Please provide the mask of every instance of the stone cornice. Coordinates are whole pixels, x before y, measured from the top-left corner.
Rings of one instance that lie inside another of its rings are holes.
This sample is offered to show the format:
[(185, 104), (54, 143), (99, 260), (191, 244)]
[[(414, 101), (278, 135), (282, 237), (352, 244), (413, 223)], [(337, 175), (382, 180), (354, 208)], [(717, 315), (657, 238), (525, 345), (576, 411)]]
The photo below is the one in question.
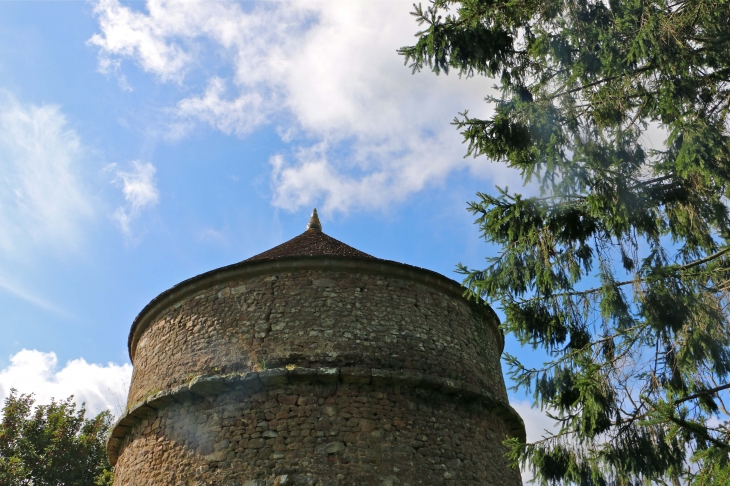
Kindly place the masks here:
[(499, 344), (501, 355), (504, 345), (504, 337), (499, 327), (499, 319), (489, 305), (464, 298), (464, 288), (455, 281), (433, 271), (405, 264), (387, 260), (364, 258), (325, 256), (297, 256), (265, 260), (242, 262), (216, 269), (186, 280), (163, 292), (152, 300), (136, 317), (131, 327), (128, 339), (128, 349), (131, 361), (134, 362), (134, 356), (137, 344), (143, 334), (159, 315), (171, 306), (181, 301), (213, 286), (258, 276), (312, 270), (338, 271), (350, 273), (363, 273), (405, 279), (424, 284), (445, 294), (461, 299), (483, 315), (488, 322)]
[(135, 425), (169, 405), (189, 400), (195, 396), (207, 397), (219, 395), (232, 390), (248, 390), (255, 392), (268, 388), (275, 388), (290, 385), (313, 384), (336, 385), (340, 383), (356, 385), (397, 386), (435, 391), (467, 401), (479, 403), (488, 411), (495, 414), (507, 424), (510, 435), (525, 443), (526, 433), (522, 419), (509, 404), (498, 399), (485, 390), (461, 381), (415, 373), (376, 369), (342, 368), (303, 368), (297, 367), (290, 370), (286, 368), (278, 368), (255, 372), (225, 375), (198, 376), (192, 379), (189, 384), (158, 392), (130, 406), (115, 423), (107, 442), (107, 454), (111, 464), (115, 465), (118, 459), (123, 441)]

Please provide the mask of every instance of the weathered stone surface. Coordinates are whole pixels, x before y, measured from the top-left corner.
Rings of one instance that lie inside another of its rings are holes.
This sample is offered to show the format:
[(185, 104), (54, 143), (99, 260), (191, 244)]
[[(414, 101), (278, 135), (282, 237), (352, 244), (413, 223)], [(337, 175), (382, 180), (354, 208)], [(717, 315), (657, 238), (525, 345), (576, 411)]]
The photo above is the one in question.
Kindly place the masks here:
[(170, 390), (170, 394), (174, 396), (177, 399), (181, 401), (189, 400), (194, 396), (189, 390), (188, 383), (181, 385), (172, 387)]
[(244, 375), (241, 381), (241, 384), (244, 389), (248, 389), (253, 391), (261, 389), (264, 386), (259, 378), (259, 373), (255, 372), (249, 372)]
[(339, 368), (352, 367), (411, 372), (465, 381), (493, 391), (503, 400), (507, 398), (499, 362), (501, 344), (492, 328), (497, 324), (474, 310), (473, 304), (411, 280), (360, 273), (356, 274), (338, 271), (303, 270), (295, 272), (255, 276), (242, 280), (218, 284), (182, 300), (158, 315), (141, 336), (135, 347), (133, 379), (128, 403), (136, 403), (152, 390), (164, 390), (187, 384), (195, 376), (222, 375), (255, 371), (261, 361), (269, 369), (282, 367), (290, 363), (309, 368)]
[(107, 442), (107, 456), (111, 462), (116, 463), (118, 459), (119, 450), (123, 442), (123, 439), (119, 438), (110, 437)]
[[(331, 396), (323, 397), (317, 384), (292, 384), (251, 393), (248, 389), (231, 390), (213, 398), (195, 397), (190, 401), (175, 403), (140, 422), (124, 440), (116, 467), (116, 484), (126, 486), (194, 484), (243, 484), (255, 480), (271, 486), (284, 474), (294, 484), (301, 478), (315, 478), (319, 485), (382, 485), (388, 476), (401, 485), (520, 485), (519, 471), (509, 468), (502, 443), (510, 426), (475, 401), (448, 399), (439, 391), (397, 386), (359, 385), (339, 383)], [(297, 397), (295, 404), (281, 397)]]
[(414, 373), (398, 371), (394, 371), (392, 374), (392, 384), (400, 386), (415, 387), (419, 385), (423, 380), (423, 376), (419, 373)]
[(223, 377), (215, 375), (213, 376), (200, 376), (195, 378), (190, 382), (189, 387), (190, 392), (196, 395), (207, 396), (215, 396), (228, 390)]
[(117, 426), (118, 425), (126, 427), (131, 427), (139, 423), (140, 419), (137, 417), (130, 415), (128, 411), (125, 411), (120, 417), (117, 422)]
[(427, 389), (432, 389), (436, 390), (440, 389), (444, 386), (445, 382), (445, 378), (431, 375), (427, 375), (423, 377), (420, 386)]
[(233, 373), (222, 376), (225, 386), (230, 389), (244, 388), (244, 380), (247, 373)]
[(289, 371), (289, 380), (293, 383), (314, 383), (318, 381), (318, 375), (316, 369), (297, 367)]
[(176, 402), (169, 390), (164, 390), (154, 394), (147, 399), (145, 403), (151, 408), (158, 409), (166, 407)]
[[(505, 421), (512, 436), (524, 442), (526, 439), (523, 421), (509, 404), (501, 403), (486, 391), (470, 384), (437, 377), (421, 376), (403, 372), (396, 373), (379, 370), (361, 370), (354, 375), (350, 369), (339, 373), (333, 368), (330, 375), (339, 377), (344, 387), (354, 383), (352, 376), (363, 375), (374, 377), (371, 381), (374, 385), (416, 388), (427, 390), (439, 389), (442, 394), (446, 386), (447, 394), (455, 394), (459, 399), (470, 400), (478, 399), (481, 406)], [(226, 390), (243, 390), (253, 394), (265, 386), (258, 379), (259, 373), (253, 372), (246, 374), (238, 374), (200, 378), (194, 381), (205, 383), (217, 383), (222, 379), (226, 384)], [(158, 405), (162, 403), (161, 396), (167, 405), (185, 400), (169, 391), (162, 391), (144, 402), (148, 405), (152, 401)], [(281, 404), (288, 405), (312, 403), (312, 399), (297, 395), (282, 394), (277, 395), (277, 401)], [(362, 431), (372, 430), (374, 426), (370, 420), (353, 418), (348, 421), (348, 425), (360, 425)], [(124, 438), (132, 430), (131, 426), (116, 425), (113, 430), (111, 436), (117, 438)], [(318, 376), (315, 369), (298, 368), (302, 371), (310, 371), (302, 374), (310, 381)], [(267, 380), (269, 388), (281, 388), (282, 384), (276, 380)], [(329, 416), (335, 416), (336, 410), (328, 405), (325, 410)], [(272, 438), (278, 436), (274, 431), (265, 431), (262, 436)], [(194, 395), (184, 388), (182, 396), (188, 399)], [(317, 394), (321, 396), (331, 396), (330, 392), (323, 389)], [(241, 384), (255, 382), (256, 387), (248, 387)], [(289, 370), (289, 383), (302, 384), (291, 380), (291, 370)], [(139, 417), (130, 416), (137, 424)], [(120, 419), (124, 423), (127, 413)], [(130, 410), (136, 409), (139, 405), (133, 405)], [(200, 396), (215, 396), (199, 393)], [(156, 410), (165, 407), (157, 406)], [(361, 384), (367, 384), (365, 379)]]
[(347, 367), (340, 370), (340, 375), (342, 382), (346, 383), (363, 385), (361, 384), (369, 384), (371, 380), (371, 370), (365, 369), (351, 368)]
[(111, 437), (116, 438), (123, 438), (127, 436), (130, 432), (131, 431), (131, 427), (126, 427), (117, 425), (112, 431), (111, 436)]
[(440, 389), (441, 393), (450, 394), (455, 393), (460, 390), (459, 384), (455, 381), (447, 378), (443, 380), (443, 384)]
[(128, 412), (130, 416), (141, 420), (148, 417), (154, 413), (155, 413), (155, 409), (149, 406), (146, 403), (142, 402), (141, 403), (137, 403), (130, 407)]
[(340, 453), (345, 451), (345, 445), (341, 442), (332, 442), (318, 446), (314, 451), (318, 454), (333, 454)]
[(483, 391), (477, 386), (472, 384), (466, 383), (461, 383), (460, 386), (459, 393), (464, 397), (468, 399), (473, 399), (478, 397), (483, 396)]
[[(494, 318), (459, 296), (459, 289), (447, 292), (433, 282), (436, 277), (412, 278), (419, 270), (373, 259), (361, 264), (363, 271), (344, 270), (333, 263), (313, 266), (304, 259), (282, 265), (271, 263), (270, 271), (233, 279), (222, 275), (188, 293), (181, 283), (133, 339), (134, 372), (128, 402), (131, 411), (123, 417), (108, 443), (109, 458), (116, 462), (116, 486), (169, 485), (267, 486), (298, 485), (437, 485), (521, 485), (519, 472), (508, 466), (502, 441), (510, 434), (519, 436), (521, 421), (508, 406), (492, 412), (496, 403), (508, 403), (500, 366), (501, 340)], [(386, 275), (366, 271), (367, 265), (393, 266)]]
[(382, 385), (391, 384), (392, 380), (392, 371), (388, 370), (376, 369), (371, 369), (371, 380), (373, 384), (378, 385)]
[(318, 378), (320, 382), (325, 383), (337, 383), (339, 380), (339, 368), (320, 368), (317, 370), (318, 374)]
[(259, 379), (264, 386), (269, 386), (286, 385), (289, 383), (288, 372), (285, 368), (281, 368), (277, 369), (270, 369), (259, 372)]

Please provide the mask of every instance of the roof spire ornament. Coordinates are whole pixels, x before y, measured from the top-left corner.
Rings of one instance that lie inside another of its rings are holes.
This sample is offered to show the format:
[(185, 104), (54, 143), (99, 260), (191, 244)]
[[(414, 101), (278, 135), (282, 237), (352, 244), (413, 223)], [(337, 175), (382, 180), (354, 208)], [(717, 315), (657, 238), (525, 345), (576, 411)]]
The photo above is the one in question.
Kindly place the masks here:
[(307, 225), (306, 230), (308, 231), (320, 233), (322, 232), (322, 226), (318, 217), (316, 208), (314, 208), (313, 212)]

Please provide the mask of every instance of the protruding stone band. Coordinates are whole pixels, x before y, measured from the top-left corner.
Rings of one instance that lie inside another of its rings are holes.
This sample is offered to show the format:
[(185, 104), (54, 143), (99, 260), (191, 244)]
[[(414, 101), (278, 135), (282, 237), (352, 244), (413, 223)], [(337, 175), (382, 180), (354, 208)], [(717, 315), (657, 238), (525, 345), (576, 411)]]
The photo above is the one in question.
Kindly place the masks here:
[(273, 388), (295, 384), (318, 384), (331, 385), (340, 383), (355, 385), (396, 386), (407, 388), (421, 388), (459, 397), (465, 401), (480, 402), (485, 410), (495, 414), (507, 424), (511, 436), (525, 443), (526, 435), (524, 423), (515, 410), (509, 404), (499, 400), (486, 391), (464, 382), (447, 378), (408, 372), (376, 369), (367, 370), (356, 368), (319, 368), (315, 369), (296, 367), (290, 370), (286, 368), (277, 368), (254, 372), (221, 375), (199, 376), (192, 379), (189, 384), (158, 392), (130, 406), (117, 421), (107, 442), (107, 453), (111, 464), (116, 465), (124, 439), (138, 423), (170, 405), (192, 399), (195, 396), (210, 397), (234, 390), (248, 390), (255, 392), (268, 388)]

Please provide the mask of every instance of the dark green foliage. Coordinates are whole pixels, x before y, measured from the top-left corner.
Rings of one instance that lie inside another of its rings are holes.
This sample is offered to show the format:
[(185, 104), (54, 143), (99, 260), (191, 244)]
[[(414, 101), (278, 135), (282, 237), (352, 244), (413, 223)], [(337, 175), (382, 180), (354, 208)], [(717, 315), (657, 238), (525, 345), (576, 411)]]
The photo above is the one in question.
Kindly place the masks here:
[[(399, 50), (415, 72), (427, 66), (437, 73), (455, 71), (462, 75), (489, 75), (500, 82), (487, 101), (494, 109), (491, 119), (474, 119), (465, 112), (454, 122), (468, 143), (468, 154), (502, 162), (520, 171), (525, 182), (540, 187), (540, 197), (522, 197), (505, 189), (494, 195), (482, 194), (469, 206), (485, 239), (501, 248), (482, 271), (459, 266), (471, 295), (500, 305), (506, 317), (503, 327), (523, 344), (543, 351), (548, 358), (540, 370), (525, 366), (515, 356), (506, 357), (516, 388), (532, 391), (536, 405), (550, 412), (559, 422), (559, 431), (529, 445), (510, 442), (513, 461), (530, 467), (540, 484), (621, 485), (658, 484), (730, 485), (730, 424), (729, 420), (730, 326), (728, 312), (730, 281), (730, 124), (730, 1), (582, 0), (436, 0), (426, 8), (417, 5), (414, 15), (422, 27), (416, 45)], [(661, 142), (651, 148), (650, 137)]]
[(34, 401), (31, 395), (17, 395), (14, 389), (6, 399), (0, 429), (0, 484), (7, 486), (31, 485), (36, 486), (111, 486), (113, 479), (112, 469), (107, 460), (105, 442), (111, 426), (111, 415), (106, 410), (92, 419), (84, 419), (85, 410), (83, 406), (78, 410), (71, 397), (67, 400), (34, 407)]

